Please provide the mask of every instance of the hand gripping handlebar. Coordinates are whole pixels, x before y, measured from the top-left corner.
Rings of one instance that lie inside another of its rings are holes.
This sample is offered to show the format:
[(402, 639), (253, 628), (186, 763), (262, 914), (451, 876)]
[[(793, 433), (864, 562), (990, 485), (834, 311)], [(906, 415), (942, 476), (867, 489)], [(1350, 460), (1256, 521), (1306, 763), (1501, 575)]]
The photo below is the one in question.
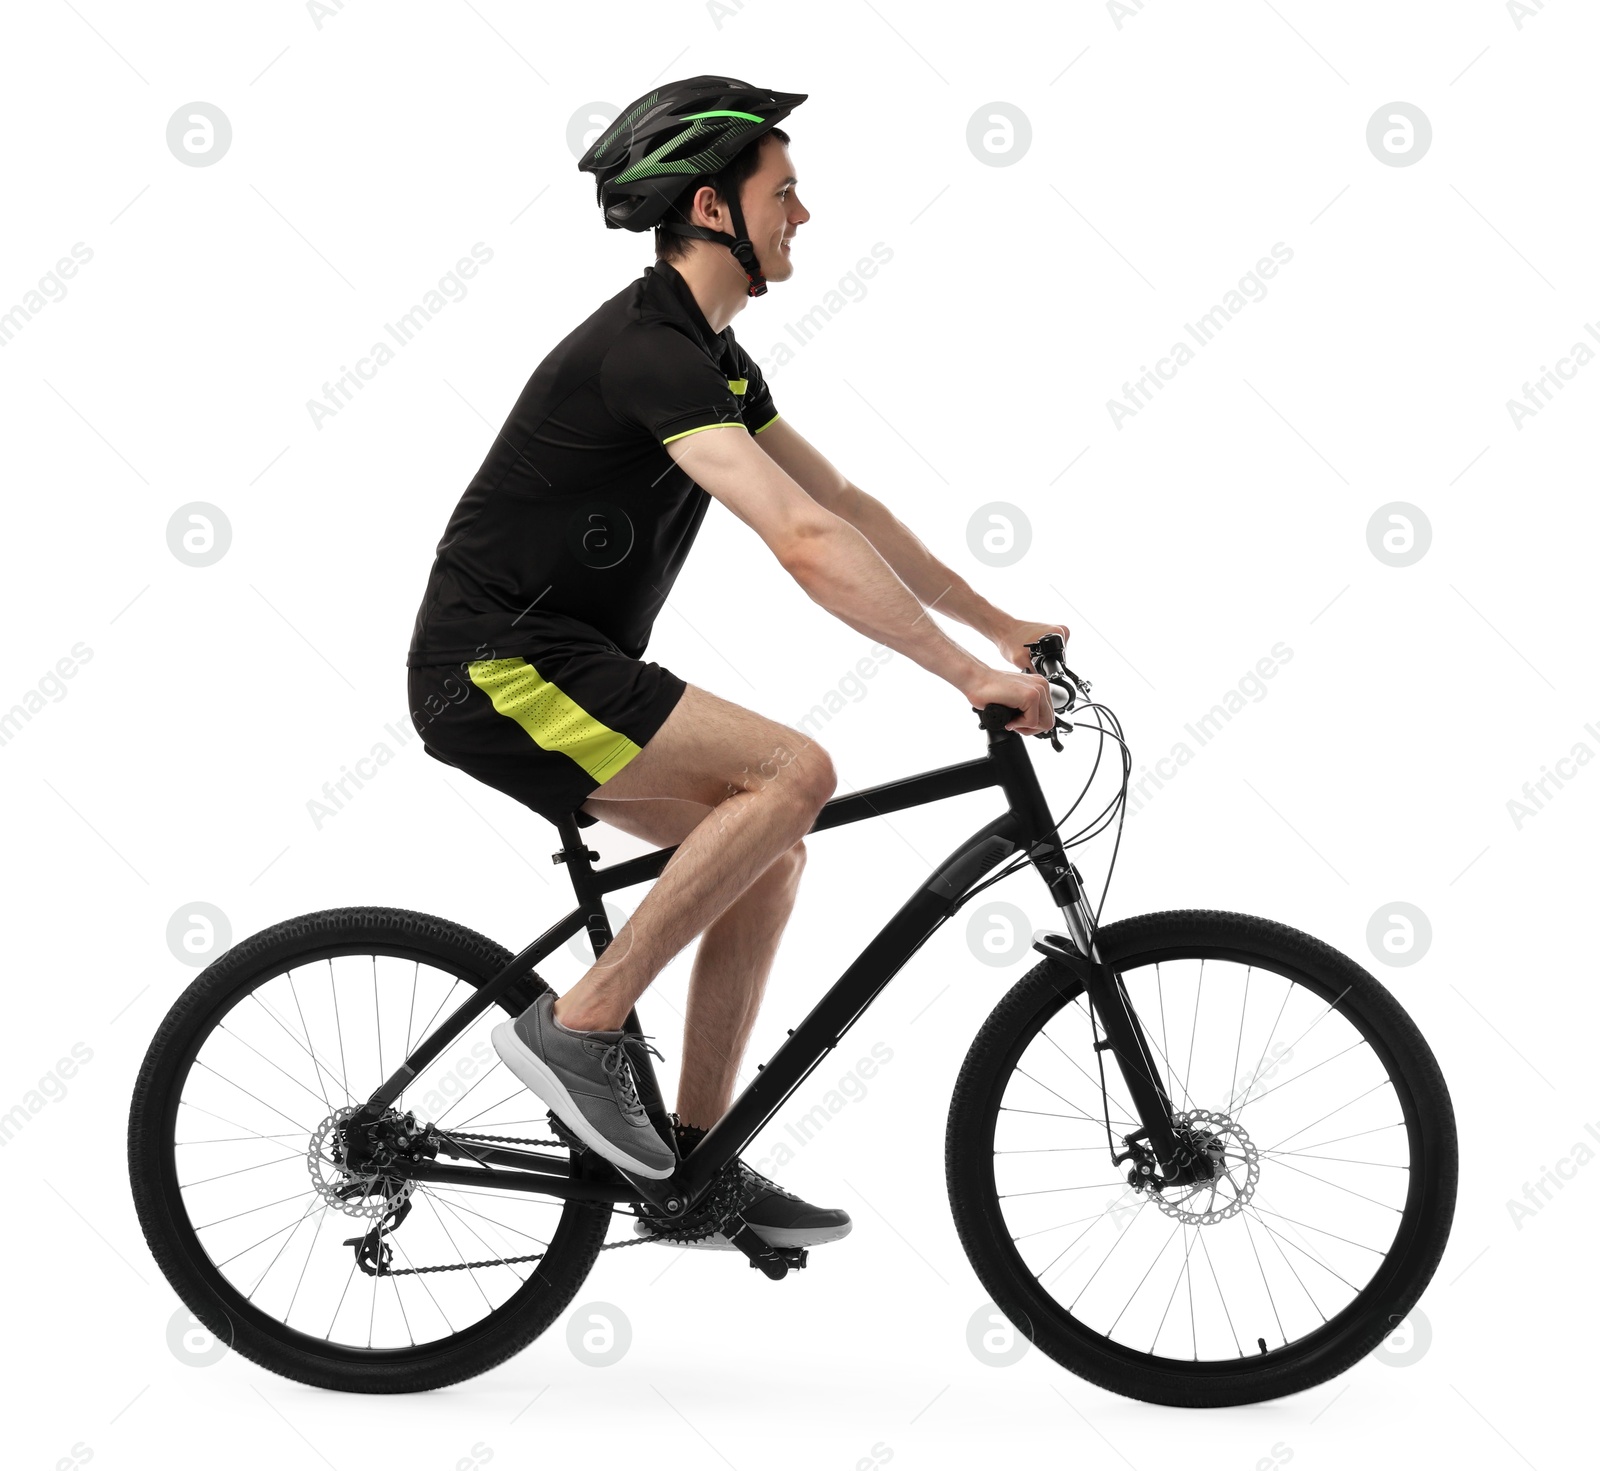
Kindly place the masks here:
[[(1075, 708), (1080, 698), (1090, 692), (1090, 684), (1072, 671), (1063, 662), (1064, 642), (1060, 634), (1045, 634), (1036, 642), (1027, 644), (1034, 670), (1049, 681), (1052, 704), (1057, 716), (1053, 729), (1033, 733), (1040, 738), (1049, 738), (1057, 751), (1062, 749), (1056, 731), (1063, 729), (1069, 732), (1074, 728), (1071, 723), (1060, 718), (1062, 714)], [(1000, 730), (1022, 714), (1022, 710), (997, 703), (989, 703), (978, 713), (980, 726), (986, 730)]]

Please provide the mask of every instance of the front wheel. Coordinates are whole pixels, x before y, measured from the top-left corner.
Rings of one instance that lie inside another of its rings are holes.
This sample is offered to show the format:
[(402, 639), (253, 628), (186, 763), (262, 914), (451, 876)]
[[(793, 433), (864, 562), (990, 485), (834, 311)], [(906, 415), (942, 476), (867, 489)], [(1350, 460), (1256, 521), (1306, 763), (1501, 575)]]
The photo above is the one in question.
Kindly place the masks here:
[(1107, 1127), (1118, 1155), (1140, 1124), (1114, 1059), (1097, 1050), (1083, 983), (1061, 963), (1047, 958), (1013, 986), (978, 1032), (959, 1075), (947, 1125), (946, 1172), (955, 1223), (972, 1266), (999, 1308), (1038, 1348), (1081, 1377), (1137, 1400), (1196, 1407), (1258, 1402), (1303, 1390), (1345, 1371), (1387, 1337), (1423, 1292), (1443, 1252), (1453, 1213), (1457, 1176), (1457, 1136), (1447, 1087), (1427, 1043), (1394, 998), (1362, 967), (1313, 937), (1277, 923), (1236, 914), (1181, 910), (1126, 919), (1099, 932), (1101, 954), (1120, 974), (1172, 1102), (1175, 1131), (1211, 1161), (1209, 1181), (1156, 1188), (1135, 1160), (1113, 1165)]

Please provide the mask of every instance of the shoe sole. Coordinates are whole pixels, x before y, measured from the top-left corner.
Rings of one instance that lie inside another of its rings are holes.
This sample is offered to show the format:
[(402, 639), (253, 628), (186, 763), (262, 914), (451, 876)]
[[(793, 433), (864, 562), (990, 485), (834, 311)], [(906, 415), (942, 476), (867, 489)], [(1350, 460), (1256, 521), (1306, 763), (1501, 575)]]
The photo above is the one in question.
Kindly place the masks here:
[[(788, 1228), (753, 1228), (769, 1247), (791, 1248), (800, 1247), (807, 1248), (841, 1239), (851, 1232), (851, 1224), (812, 1232)], [(662, 1237), (662, 1244), (702, 1250), (737, 1251), (737, 1247), (719, 1232), (712, 1236), (691, 1243), (679, 1243)], [(644, 1222), (635, 1222), (634, 1233), (642, 1237), (652, 1237), (655, 1233)]]
[(648, 1166), (628, 1155), (606, 1138), (589, 1122), (557, 1076), (516, 1034), (511, 1021), (504, 1021), (492, 1028), (490, 1036), (495, 1051), (511, 1073), (554, 1112), (565, 1126), (598, 1155), (622, 1171), (654, 1180), (670, 1179), (676, 1168), (676, 1163), (664, 1169)]

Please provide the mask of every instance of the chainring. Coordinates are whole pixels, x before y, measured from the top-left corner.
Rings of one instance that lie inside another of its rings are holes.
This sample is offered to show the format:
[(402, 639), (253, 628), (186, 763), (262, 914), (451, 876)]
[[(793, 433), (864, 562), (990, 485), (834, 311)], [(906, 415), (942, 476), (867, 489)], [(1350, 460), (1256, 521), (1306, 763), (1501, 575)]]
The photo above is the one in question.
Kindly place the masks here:
[(651, 1228), (651, 1234), (609, 1244), (604, 1249), (663, 1241), (681, 1245), (691, 1244), (717, 1234), (748, 1201), (753, 1193), (736, 1160), (726, 1166), (698, 1206), (680, 1217), (666, 1217), (635, 1204), (634, 1214)]

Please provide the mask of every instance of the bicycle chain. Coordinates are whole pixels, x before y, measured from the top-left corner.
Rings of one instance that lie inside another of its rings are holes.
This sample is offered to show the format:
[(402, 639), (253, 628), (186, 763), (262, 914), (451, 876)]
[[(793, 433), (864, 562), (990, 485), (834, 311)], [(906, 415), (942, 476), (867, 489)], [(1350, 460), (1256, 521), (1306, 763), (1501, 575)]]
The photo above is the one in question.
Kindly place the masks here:
[[(656, 1227), (652, 1233), (601, 1245), (601, 1252), (666, 1240), (675, 1244), (688, 1245), (715, 1234), (742, 1202), (743, 1184), (736, 1168), (727, 1173), (693, 1215), (700, 1218), (701, 1225), (680, 1229)], [(413, 1268), (393, 1268), (382, 1262), (379, 1272), (370, 1274), (387, 1276), (416, 1275), (459, 1270), (468, 1270), (543, 1260), (545, 1252), (514, 1257)], [(452, 1139), (561, 1148), (571, 1148), (565, 1141), (537, 1139), (448, 1131)], [(379, 1246), (387, 1246), (381, 1240), (383, 1228), (381, 1223), (377, 1228)], [(642, 1212), (634, 1211), (635, 1219), (646, 1219)]]

